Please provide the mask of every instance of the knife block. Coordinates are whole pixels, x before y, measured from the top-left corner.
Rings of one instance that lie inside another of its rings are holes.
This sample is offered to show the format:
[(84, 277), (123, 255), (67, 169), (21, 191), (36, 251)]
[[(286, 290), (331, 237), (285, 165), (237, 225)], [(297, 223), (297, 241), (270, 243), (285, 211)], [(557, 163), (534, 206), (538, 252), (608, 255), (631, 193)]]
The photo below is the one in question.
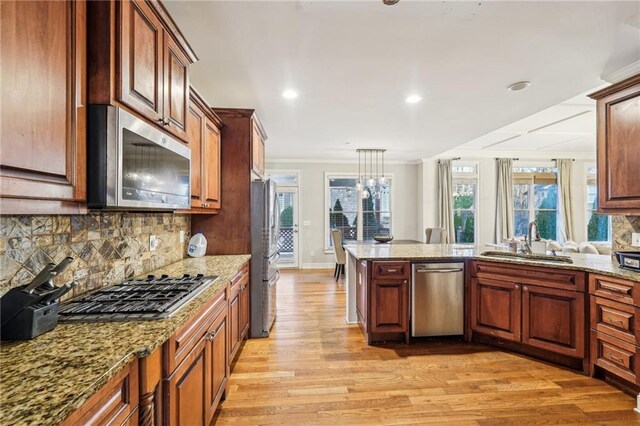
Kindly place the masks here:
[(0, 340), (4, 341), (11, 340), (29, 340), (55, 328), (57, 324), (58, 318), (59, 302), (57, 301), (47, 304), (38, 303), (39, 296), (35, 294), (22, 291), (27, 286), (23, 286), (10, 290), (0, 298), (0, 313), (1, 317)]

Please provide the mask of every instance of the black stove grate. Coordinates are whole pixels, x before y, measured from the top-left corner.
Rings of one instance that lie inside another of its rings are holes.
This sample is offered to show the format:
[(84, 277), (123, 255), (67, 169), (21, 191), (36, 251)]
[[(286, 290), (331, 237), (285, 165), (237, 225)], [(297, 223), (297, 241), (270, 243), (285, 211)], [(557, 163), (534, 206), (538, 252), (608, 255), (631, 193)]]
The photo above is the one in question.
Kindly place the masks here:
[(218, 276), (206, 276), (199, 274), (195, 276), (185, 275), (179, 278), (166, 276), (156, 277), (151, 275), (144, 279), (129, 280), (108, 288), (101, 289), (87, 295), (81, 296), (62, 305), (59, 312), (61, 321), (113, 321), (146, 320), (166, 318), (174, 313), (189, 300), (194, 297), (216, 280)]

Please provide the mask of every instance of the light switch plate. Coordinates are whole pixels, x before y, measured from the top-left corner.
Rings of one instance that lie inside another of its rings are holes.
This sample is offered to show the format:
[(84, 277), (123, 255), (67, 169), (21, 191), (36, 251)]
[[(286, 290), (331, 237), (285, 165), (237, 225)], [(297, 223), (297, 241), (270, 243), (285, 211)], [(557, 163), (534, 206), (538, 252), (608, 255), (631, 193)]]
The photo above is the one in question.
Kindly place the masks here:
[(304, 220), (303, 223), (304, 226), (311, 226), (311, 221), (307, 220)]
[(632, 233), (632, 246), (639, 247), (640, 247), (640, 233)]
[(182, 230), (180, 230), (179, 233), (179, 241), (180, 243), (184, 243), (185, 239), (185, 232)]

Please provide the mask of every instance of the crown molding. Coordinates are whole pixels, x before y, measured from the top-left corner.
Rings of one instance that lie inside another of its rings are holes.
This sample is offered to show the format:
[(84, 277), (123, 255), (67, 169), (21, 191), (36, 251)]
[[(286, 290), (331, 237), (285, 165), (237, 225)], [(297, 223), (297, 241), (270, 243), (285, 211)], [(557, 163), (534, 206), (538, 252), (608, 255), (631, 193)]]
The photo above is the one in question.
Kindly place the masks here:
[(640, 59), (619, 69), (608, 73), (604, 73), (601, 75), (601, 79), (607, 82), (612, 84), (617, 83), (630, 77), (640, 73)]
[[(281, 158), (279, 159), (267, 159), (266, 162), (269, 163), (284, 163), (289, 164), (293, 163), (306, 164), (353, 164), (358, 165), (358, 159), (293, 159)], [(423, 162), (419, 159), (415, 160), (384, 160), (385, 165), (417, 165)]]

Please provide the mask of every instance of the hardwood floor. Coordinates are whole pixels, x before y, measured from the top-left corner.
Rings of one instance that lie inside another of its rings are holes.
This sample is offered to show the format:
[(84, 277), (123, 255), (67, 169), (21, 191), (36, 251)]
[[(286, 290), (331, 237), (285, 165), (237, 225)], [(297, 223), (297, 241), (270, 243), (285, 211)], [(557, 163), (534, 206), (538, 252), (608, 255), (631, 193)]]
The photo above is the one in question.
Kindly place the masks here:
[(336, 283), (331, 276), (331, 270), (311, 271), (285, 271), (278, 284), (278, 316), (270, 338), (247, 340), (230, 379), (229, 394), (216, 415), (217, 424), (271, 424), (290, 425), (313, 424), (445, 424), (468, 425), (505, 424), (640, 424), (640, 415), (633, 413), (634, 399), (601, 381), (537, 361), (482, 345), (453, 342), (430, 343), (410, 346), (371, 347), (366, 345), (358, 326), (344, 323), (345, 295), (342, 283)]

